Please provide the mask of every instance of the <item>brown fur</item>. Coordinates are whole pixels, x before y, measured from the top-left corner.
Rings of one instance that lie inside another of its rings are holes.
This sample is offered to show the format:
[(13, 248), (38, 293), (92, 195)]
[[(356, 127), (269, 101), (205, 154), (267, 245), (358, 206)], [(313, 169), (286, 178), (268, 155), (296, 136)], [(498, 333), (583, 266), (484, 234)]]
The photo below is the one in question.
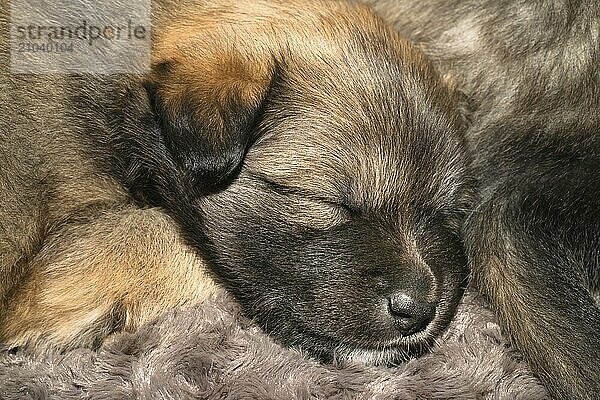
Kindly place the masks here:
[[(3, 74), (2, 80), (14, 97), (2, 103), (2, 113), (11, 116), (0, 132), (0, 157), (8, 167), (0, 173), (0, 190), (9, 194), (0, 199), (0, 294), (0, 339), (16, 346), (48, 342), (64, 347), (95, 344), (115, 330), (135, 328), (170, 307), (203, 300), (215, 287), (210, 275), (229, 289), (253, 318), (285, 343), (304, 346), (325, 359), (333, 354), (375, 362), (390, 362), (427, 349), (447, 324), (459, 300), (466, 271), (457, 227), (470, 199), (457, 99), (435, 74), (421, 53), (363, 6), (322, 1), (247, 1), (157, 2), (154, 6), (154, 43), (151, 72), (145, 76), (77, 77), (43, 77)], [(434, 308), (416, 334), (398, 328), (400, 318), (390, 311), (388, 302), (400, 290), (413, 291)], [(54, 120), (43, 121), (46, 109), (56, 109)], [(310, 334), (332, 339), (315, 340)]]

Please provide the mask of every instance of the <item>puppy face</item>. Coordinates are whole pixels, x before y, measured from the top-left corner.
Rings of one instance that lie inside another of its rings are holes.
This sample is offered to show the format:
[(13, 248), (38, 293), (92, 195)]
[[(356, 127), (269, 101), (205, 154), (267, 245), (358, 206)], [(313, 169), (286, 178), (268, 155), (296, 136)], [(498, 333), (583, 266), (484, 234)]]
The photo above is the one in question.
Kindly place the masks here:
[[(449, 321), (460, 298), (466, 270), (458, 229), (469, 198), (464, 153), (455, 101), (420, 54), (367, 11), (331, 2), (305, 4), (292, 24), (284, 5), (268, 6), (261, 12), (269, 14), (271, 23), (255, 22), (250, 12), (242, 14), (249, 20), (196, 34), (166, 33), (148, 86), (158, 125), (153, 152), (161, 157), (140, 157), (138, 175), (151, 178), (147, 195), (172, 212), (184, 228), (188, 238), (210, 262), (213, 276), (235, 296), (250, 317), (287, 345), (298, 345), (327, 361), (335, 357), (355, 358), (378, 363), (394, 362), (427, 349)], [(173, 46), (173, 41), (185, 41), (185, 46)]]

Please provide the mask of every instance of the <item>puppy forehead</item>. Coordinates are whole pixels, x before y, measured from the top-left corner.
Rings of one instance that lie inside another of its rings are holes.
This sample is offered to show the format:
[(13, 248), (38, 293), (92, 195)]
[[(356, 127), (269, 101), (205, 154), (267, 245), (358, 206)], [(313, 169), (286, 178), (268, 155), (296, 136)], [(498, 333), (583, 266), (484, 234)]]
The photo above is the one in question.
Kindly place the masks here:
[(383, 126), (378, 130), (368, 130), (363, 126), (343, 126), (321, 123), (318, 118), (304, 122), (293, 120), (285, 121), (271, 131), (267, 138), (258, 142), (248, 153), (245, 167), (254, 174), (284, 186), (299, 188), (323, 198), (338, 202), (343, 202), (373, 210), (406, 207), (412, 203), (420, 207), (426, 205), (433, 207), (451, 202), (462, 178), (463, 166), (460, 149), (453, 147), (453, 143), (442, 140), (438, 136), (428, 137), (428, 132), (400, 132), (398, 127), (393, 130)]

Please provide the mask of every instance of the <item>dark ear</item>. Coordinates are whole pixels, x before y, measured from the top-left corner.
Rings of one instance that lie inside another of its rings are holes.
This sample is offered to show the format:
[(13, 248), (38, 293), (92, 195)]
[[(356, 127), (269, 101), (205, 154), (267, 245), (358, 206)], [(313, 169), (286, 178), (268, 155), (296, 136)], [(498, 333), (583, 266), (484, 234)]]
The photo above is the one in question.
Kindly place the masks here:
[(233, 50), (208, 52), (204, 49), (193, 55), (185, 54), (173, 55), (168, 59), (159, 60), (152, 67), (152, 71), (145, 85), (165, 148), (165, 154), (173, 168), (177, 176), (173, 178), (190, 189), (206, 192), (218, 188), (235, 176), (241, 166), (246, 152), (253, 140), (253, 131), (273, 76), (273, 60), (256, 60), (241, 55)]

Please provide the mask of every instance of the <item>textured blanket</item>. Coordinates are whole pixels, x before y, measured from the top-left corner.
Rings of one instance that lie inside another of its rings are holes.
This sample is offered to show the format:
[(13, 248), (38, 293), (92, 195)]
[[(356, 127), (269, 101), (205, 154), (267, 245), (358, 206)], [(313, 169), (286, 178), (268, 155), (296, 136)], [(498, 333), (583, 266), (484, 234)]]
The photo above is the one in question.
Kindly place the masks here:
[(209, 301), (195, 308), (174, 310), (136, 332), (116, 335), (96, 351), (80, 349), (61, 354), (49, 350), (42, 353), (31, 354), (0, 349), (0, 399), (261, 399), (524, 399), (531, 400), (547, 398), (545, 392), (518, 354), (509, 347), (501, 335), (496, 320), (480, 298), (467, 294), (453, 324), (432, 353), (392, 369), (368, 367), (357, 364), (322, 365), (297, 350), (282, 348), (241, 315), (238, 306), (225, 293), (220, 293)]

